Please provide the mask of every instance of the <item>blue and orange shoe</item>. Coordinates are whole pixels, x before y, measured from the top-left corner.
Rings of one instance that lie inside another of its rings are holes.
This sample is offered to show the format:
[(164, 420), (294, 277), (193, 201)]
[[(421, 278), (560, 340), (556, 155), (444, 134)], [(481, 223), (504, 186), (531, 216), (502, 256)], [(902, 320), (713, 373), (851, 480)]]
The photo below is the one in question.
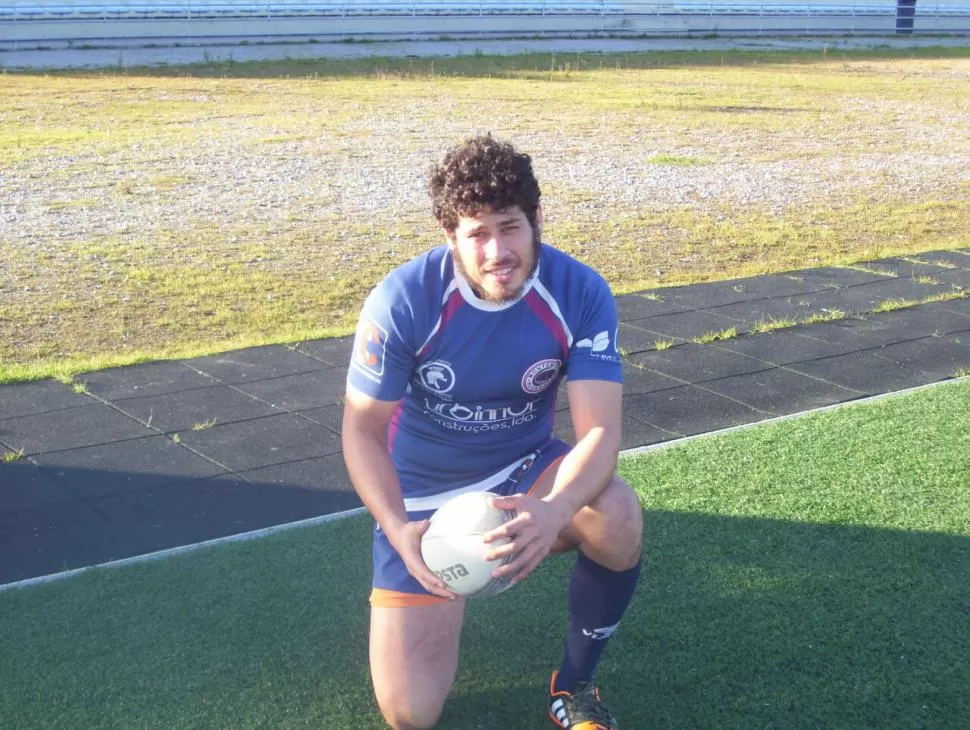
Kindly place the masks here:
[(571, 691), (555, 691), (555, 685), (558, 671), (552, 673), (548, 703), (549, 716), (557, 727), (569, 730), (620, 730), (618, 725), (600, 698), (598, 689), (591, 683), (580, 683)]

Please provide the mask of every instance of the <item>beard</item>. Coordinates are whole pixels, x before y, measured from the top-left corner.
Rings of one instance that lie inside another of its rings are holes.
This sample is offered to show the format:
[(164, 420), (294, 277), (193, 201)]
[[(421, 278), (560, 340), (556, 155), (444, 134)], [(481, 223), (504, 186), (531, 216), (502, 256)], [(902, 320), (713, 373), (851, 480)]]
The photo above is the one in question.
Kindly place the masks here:
[(453, 249), (452, 254), (454, 266), (467, 282), (477, 297), (483, 301), (494, 304), (501, 304), (517, 300), (531, 279), (538, 267), (541, 245), (540, 236), (536, 226), (531, 226), (532, 234), (532, 249), (533, 259), (529, 270), (521, 285), (514, 292), (499, 296), (490, 293), (473, 280), (464, 264), (462, 258)]

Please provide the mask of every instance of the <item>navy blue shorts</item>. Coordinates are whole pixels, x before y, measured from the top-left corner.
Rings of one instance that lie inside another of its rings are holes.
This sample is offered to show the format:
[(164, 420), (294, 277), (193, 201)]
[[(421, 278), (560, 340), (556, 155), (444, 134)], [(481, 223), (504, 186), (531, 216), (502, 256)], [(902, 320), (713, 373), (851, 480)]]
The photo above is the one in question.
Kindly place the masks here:
[[(561, 440), (552, 439), (528, 454), (516, 460), (497, 472), (473, 483), (452, 488), (446, 487), (434, 493), (417, 496), (405, 496), (405, 506), (409, 519), (416, 521), (428, 518), (451, 498), (463, 493), (479, 491), (488, 491), (500, 496), (529, 492), (543, 474), (562, 459), (571, 447)], [(375, 525), (373, 545), (373, 572), (371, 605), (389, 607), (431, 604), (448, 600), (429, 593), (408, 571), (403, 561), (379, 526)]]

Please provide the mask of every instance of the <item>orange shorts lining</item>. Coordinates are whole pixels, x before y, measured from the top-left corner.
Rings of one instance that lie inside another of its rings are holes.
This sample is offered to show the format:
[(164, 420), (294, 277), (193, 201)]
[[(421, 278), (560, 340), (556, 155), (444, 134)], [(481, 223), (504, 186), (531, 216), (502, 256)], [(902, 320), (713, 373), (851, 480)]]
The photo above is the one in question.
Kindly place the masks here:
[(534, 481), (527, 493), (531, 497), (536, 487), (551, 469), (557, 468), (565, 457), (565, 454), (558, 457), (552, 461)]
[(429, 606), (449, 602), (449, 599), (429, 594), (417, 594), (378, 588), (373, 588), (370, 597), (370, 606), (377, 607), (398, 608), (416, 606)]

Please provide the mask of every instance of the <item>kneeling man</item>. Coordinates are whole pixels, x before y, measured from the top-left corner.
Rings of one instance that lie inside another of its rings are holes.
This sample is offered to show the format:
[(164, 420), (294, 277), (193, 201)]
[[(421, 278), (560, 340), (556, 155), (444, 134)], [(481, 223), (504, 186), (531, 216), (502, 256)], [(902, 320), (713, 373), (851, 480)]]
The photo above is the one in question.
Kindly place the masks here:
[[(450, 498), (465, 491), (491, 490), (496, 507), (517, 511), (517, 516), (485, 538), (509, 537), (511, 542), (490, 550), (490, 559), (515, 556), (494, 574), (522, 582), (549, 553), (576, 551), (568, 589), (569, 619), (562, 663), (551, 675), (547, 709), (554, 725), (572, 730), (617, 729), (593, 682), (596, 663), (634, 595), (640, 571), (642, 512), (632, 489), (615, 475), (620, 438), (622, 382), (614, 299), (604, 279), (590, 268), (541, 241), (543, 223), (539, 188), (529, 156), (488, 136), (472, 138), (451, 150), (430, 174), (431, 208), (448, 241), (392, 271), (370, 294), (361, 313), (349, 374), (343, 428), (344, 457), (355, 488), (375, 520), (370, 640), (371, 673), (378, 703), (387, 723), (396, 730), (414, 730), (434, 727), (456, 675), (464, 602), (423, 563), (419, 544), (430, 515)], [(576, 443), (572, 447), (552, 436), (557, 389), (565, 376)]]

